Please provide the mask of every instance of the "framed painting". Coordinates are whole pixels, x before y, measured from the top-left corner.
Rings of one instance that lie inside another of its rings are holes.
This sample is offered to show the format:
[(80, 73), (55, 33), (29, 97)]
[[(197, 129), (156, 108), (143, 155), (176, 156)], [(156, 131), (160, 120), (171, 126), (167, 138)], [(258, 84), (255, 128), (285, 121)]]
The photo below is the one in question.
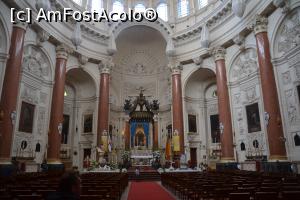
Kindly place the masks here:
[(91, 133), (93, 129), (93, 114), (86, 114), (88, 115), (84, 115), (84, 128), (83, 132), (86, 133)]
[(219, 115), (211, 115), (210, 118), (211, 131), (211, 135), (212, 143), (219, 143), (220, 141), (220, 136), (219, 121)]
[(21, 111), (19, 123), (19, 130), (20, 132), (31, 133), (33, 132), (33, 123), (34, 119), (35, 105), (27, 103), (28, 102), (22, 102), (21, 109)]
[(248, 131), (249, 133), (261, 131), (261, 127), (259, 111), (258, 103), (253, 103), (255, 104), (247, 105), (246, 107), (247, 121), (248, 127)]
[(190, 114), (189, 113), (188, 118), (189, 132), (196, 133), (197, 131), (196, 115), (192, 115)]

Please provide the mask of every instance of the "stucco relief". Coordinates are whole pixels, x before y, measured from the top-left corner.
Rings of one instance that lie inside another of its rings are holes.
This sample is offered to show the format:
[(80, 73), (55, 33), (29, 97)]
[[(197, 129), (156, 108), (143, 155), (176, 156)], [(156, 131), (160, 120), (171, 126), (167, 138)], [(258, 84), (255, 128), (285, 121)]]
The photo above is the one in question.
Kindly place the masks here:
[(208, 114), (214, 114), (218, 113), (218, 108), (217, 104), (215, 104), (208, 107)]
[(282, 73), (282, 80), (284, 85), (290, 84), (291, 82), (291, 75), (290, 71), (289, 71)]
[(300, 65), (298, 65), (295, 67), (297, 79), (300, 80)]
[(64, 109), (63, 113), (66, 114), (71, 114), (72, 110), (72, 105), (68, 104), (64, 104)]
[(31, 88), (29, 88), (25, 86), (24, 87), (21, 94), (21, 99), (29, 103), (36, 104), (38, 104), (38, 100), (37, 91)]
[(234, 104), (240, 104), (241, 102), (241, 93), (236, 93), (238, 94), (234, 94), (233, 98), (234, 102)]
[(256, 88), (255, 86), (250, 88), (249, 88), (245, 90), (244, 89), (245, 96), (245, 100), (247, 103), (251, 103), (251, 102), (255, 101), (257, 95), (256, 92)]
[(122, 71), (122, 73), (134, 75), (152, 75), (161, 73), (165, 71), (167, 67), (160, 64), (161, 62), (156, 57), (146, 50), (137, 50), (131, 52), (122, 58), (121, 58), (120, 62), (121, 63), (116, 66), (116, 71)]
[(296, 8), (298, 9), (293, 10), (285, 19), (282, 23), (279, 29), (278, 46), (278, 52), (283, 53), (285, 53), (292, 49), (294, 47), (299, 45), (300, 43), (300, 8)]
[(287, 108), (288, 118), (290, 125), (294, 125), (297, 124), (298, 118), (296, 103), (294, 94), (293, 89), (291, 89), (286, 91), (285, 92), (286, 100), (286, 104)]
[(47, 58), (43, 52), (37, 48), (32, 46), (33, 45), (29, 45), (25, 47), (24, 54), (23, 62), (22, 66), (23, 70), (38, 77), (42, 78), (45, 80), (50, 80), (50, 65)]
[(241, 108), (237, 108), (236, 111), (237, 115), (236, 117), (238, 125), (238, 129), (240, 134), (243, 134), (245, 129), (244, 126), (243, 113), (243, 109)]
[(46, 104), (48, 95), (46, 93), (40, 92), (40, 103), (45, 104)]
[(38, 134), (42, 135), (44, 131), (44, 125), (46, 118), (46, 109), (43, 107), (39, 107), (38, 116), (37, 130)]
[(257, 71), (258, 67), (257, 62), (257, 55), (254, 49), (247, 49), (239, 54), (233, 63), (231, 71), (231, 82), (237, 81), (248, 76)]

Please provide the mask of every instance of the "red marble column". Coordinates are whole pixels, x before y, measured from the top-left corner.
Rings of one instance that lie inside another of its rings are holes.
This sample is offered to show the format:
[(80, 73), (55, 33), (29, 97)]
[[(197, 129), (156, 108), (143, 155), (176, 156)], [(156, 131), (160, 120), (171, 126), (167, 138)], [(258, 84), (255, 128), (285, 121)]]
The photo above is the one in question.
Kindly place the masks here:
[(22, 62), (23, 51), (24, 43), (24, 39), (27, 25), (24, 23), (18, 23), (13, 26), (13, 29), (11, 39), (11, 43), (9, 53), (9, 58), (6, 65), (5, 73), (1, 98), (0, 107), (1, 116), (0, 123), (0, 164), (10, 164), (11, 156), (11, 151), (13, 139), (13, 134), (14, 126), (12, 118), (12, 113), (16, 112), (17, 99), (19, 90), (20, 75)]
[(257, 16), (256, 21), (254, 28), (256, 39), (258, 57), (260, 74), (263, 97), (264, 107), (265, 113), (269, 114), (269, 119), (267, 125), (267, 129), (269, 149), (270, 155), (268, 160), (287, 160), (285, 144), (284, 140), (284, 136), (281, 117), (278, 97), (276, 84), (273, 67), (271, 61), (270, 49), (268, 37), (267, 32), (267, 26), (268, 22), (266, 17)]
[(66, 65), (68, 57), (68, 53), (69, 49), (64, 45), (59, 45), (56, 49), (56, 60), (55, 77), (55, 81), (53, 89), (52, 97), (51, 110), (49, 127), (48, 140), (47, 163), (51, 165), (58, 165), (62, 164), (60, 158), (61, 135), (63, 119), (64, 97), (64, 92), (66, 73)]
[(221, 161), (225, 162), (228, 161), (234, 161), (233, 133), (232, 128), (231, 113), (229, 97), (228, 89), (227, 84), (226, 67), (225, 64), (225, 49), (220, 47), (213, 49), (213, 55), (215, 60), (216, 66), (217, 94), (218, 92), (218, 107), (219, 113), (220, 129), (224, 129), (222, 130), (224, 131), (221, 130)]
[(181, 70), (179, 66), (173, 66), (172, 71), (172, 106), (173, 126), (173, 133), (176, 129), (177, 130), (180, 137), (180, 153), (183, 154), (184, 152), (184, 133), (183, 114), (182, 94), (181, 77)]
[(99, 66), (100, 70), (100, 88), (99, 95), (98, 114), (98, 119), (97, 144), (100, 148), (102, 134), (104, 131), (108, 131), (109, 123), (109, 93), (110, 69), (112, 65), (109, 61), (105, 61), (107, 62), (101, 62)]
[(154, 117), (153, 130), (153, 150), (158, 150), (158, 117), (156, 116)]
[(124, 132), (125, 140), (125, 150), (128, 150), (126, 151), (130, 150), (130, 127), (129, 118), (130, 117), (126, 118), (125, 125), (125, 134)]

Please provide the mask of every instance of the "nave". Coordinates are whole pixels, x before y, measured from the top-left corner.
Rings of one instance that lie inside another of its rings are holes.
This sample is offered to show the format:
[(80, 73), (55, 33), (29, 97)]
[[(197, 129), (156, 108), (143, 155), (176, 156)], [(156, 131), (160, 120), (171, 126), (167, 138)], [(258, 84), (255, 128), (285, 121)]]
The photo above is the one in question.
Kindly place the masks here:
[[(136, 174), (129, 182), (128, 177), (128, 173), (86, 173), (80, 174), (81, 186), (80, 200), (85, 200), (137, 200), (141, 199), (146, 200), (173, 200), (177, 199), (190, 200), (298, 200), (300, 193), (300, 177), (295, 175), (287, 174), (262, 173), (236, 170), (237, 171), (209, 172), (180, 172), (178, 171), (161, 173), (159, 180), (151, 181), (151, 177), (146, 180), (137, 179), (140, 174)], [(61, 186), (61, 173), (28, 173), (21, 174), (0, 180), (0, 199), (3, 200), (52, 200), (52, 196), (58, 191)], [(150, 173), (145, 171), (141, 173)]]

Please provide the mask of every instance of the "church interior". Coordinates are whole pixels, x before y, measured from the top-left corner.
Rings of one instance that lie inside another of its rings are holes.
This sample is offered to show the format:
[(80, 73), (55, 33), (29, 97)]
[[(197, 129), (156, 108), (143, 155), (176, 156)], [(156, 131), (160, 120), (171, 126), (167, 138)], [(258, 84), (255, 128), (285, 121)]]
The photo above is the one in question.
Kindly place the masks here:
[[(0, 199), (32, 200), (53, 199), (127, 199), (132, 200), (145, 199), (185, 199), (260, 200), (277, 199), (288, 200), (299, 199), (300, 192), (300, 0), (67, 0), (0, 0)], [(20, 11), (31, 10), (33, 17), (37, 16), (40, 8), (49, 11), (63, 11), (65, 7), (76, 11), (103, 11), (119, 13), (131, 10), (144, 14), (150, 7), (155, 10), (158, 17), (155, 21), (112, 21), (90, 22), (71, 20), (56, 22), (37, 21), (33, 19), (32, 24), (21, 20), (12, 21), (12, 10)]]

